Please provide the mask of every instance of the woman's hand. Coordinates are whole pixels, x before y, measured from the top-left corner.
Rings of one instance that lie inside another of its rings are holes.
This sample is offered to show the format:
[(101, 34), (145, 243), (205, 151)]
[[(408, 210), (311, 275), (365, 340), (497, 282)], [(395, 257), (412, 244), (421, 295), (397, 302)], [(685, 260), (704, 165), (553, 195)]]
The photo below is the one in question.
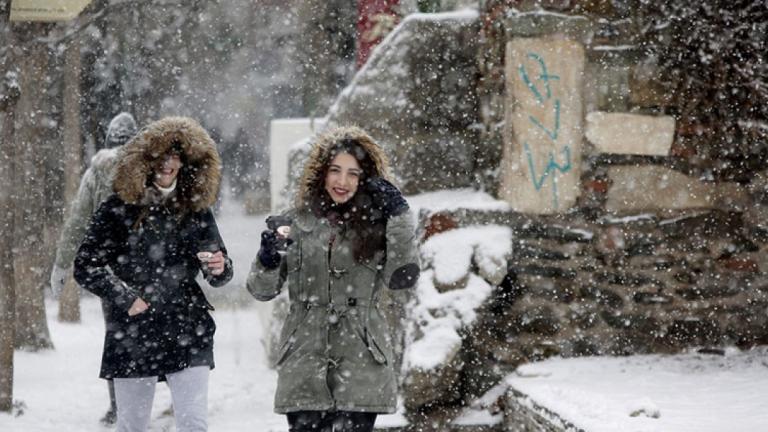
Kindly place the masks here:
[(261, 235), (261, 246), (257, 255), (259, 260), (264, 267), (268, 269), (276, 269), (280, 264), (281, 260), (278, 235), (275, 231), (269, 230), (264, 230)]
[(133, 303), (128, 312), (128, 316), (134, 316), (144, 312), (150, 308), (148, 304), (140, 298), (137, 298)]
[(217, 251), (210, 256), (205, 263), (207, 267), (209, 273), (215, 276), (221, 275), (224, 272), (225, 268), (226, 261), (222, 252), (221, 251)]
[[(372, 177), (366, 185), (366, 189), (371, 198), (374, 209), (380, 212), (385, 219), (404, 213), (409, 207), (401, 193), (394, 185), (385, 179), (380, 177)], [(372, 219), (376, 219), (375, 215), (372, 215)]]

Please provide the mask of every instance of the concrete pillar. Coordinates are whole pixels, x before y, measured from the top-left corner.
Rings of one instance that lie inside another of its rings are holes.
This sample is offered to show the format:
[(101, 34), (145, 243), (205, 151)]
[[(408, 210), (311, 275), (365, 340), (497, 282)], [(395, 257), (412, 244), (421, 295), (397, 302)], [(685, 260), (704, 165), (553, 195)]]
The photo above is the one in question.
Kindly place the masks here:
[(580, 192), (580, 168), (583, 133), (583, 99), (582, 92), (585, 63), (584, 47), (580, 43), (565, 39), (558, 34), (539, 38), (516, 38), (507, 43), (505, 68), (507, 98), (505, 118), (505, 134), (499, 197), (509, 202), (515, 211), (538, 214), (549, 214), (563, 212), (574, 204)]

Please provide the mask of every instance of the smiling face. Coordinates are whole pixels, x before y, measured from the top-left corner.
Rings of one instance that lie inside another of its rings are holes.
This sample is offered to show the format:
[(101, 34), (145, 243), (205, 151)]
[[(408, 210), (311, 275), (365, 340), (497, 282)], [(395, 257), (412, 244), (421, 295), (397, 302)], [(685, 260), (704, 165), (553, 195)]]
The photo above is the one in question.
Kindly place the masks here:
[(325, 189), (335, 203), (340, 204), (344, 203), (351, 199), (357, 191), (362, 173), (362, 170), (357, 160), (351, 155), (347, 153), (338, 153), (331, 161), (325, 179)]
[(178, 176), (179, 171), (183, 165), (178, 154), (173, 153), (168, 155), (167, 155), (162, 164), (155, 170), (155, 178), (154, 180), (157, 185), (164, 188), (170, 187)]

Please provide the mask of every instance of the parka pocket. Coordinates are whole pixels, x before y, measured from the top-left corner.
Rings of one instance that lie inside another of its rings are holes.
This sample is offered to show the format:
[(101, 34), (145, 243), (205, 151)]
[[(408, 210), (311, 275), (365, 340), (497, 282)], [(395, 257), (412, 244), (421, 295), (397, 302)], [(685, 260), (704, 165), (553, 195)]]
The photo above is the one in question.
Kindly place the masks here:
[(276, 360), (275, 367), (282, 365), (289, 356), (291, 349), (295, 345), (295, 341), (293, 338), (293, 334), (291, 334), (284, 343), (282, 343)]
[(368, 349), (371, 354), (376, 362), (384, 365), (388, 365), (388, 360), (385, 351), (379, 344), (370, 332), (365, 328), (365, 333), (367, 337), (368, 341)]
[(352, 324), (355, 329), (355, 331), (369, 353), (376, 362), (383, 365), (387, 365), (389, 362), (388, 356), (385, 348), (381, 343), (384, 341), (377, 341), (378, 338), (373, 335), (369, 330), (369, 328), (353, 319)]
[(156, 319), (157, 311), (153, 305), (150, 305), (150, 307), (144, 311), (134, 315), (130, 315), (125, 311), (123, 317), (123, 322), (134, 325), (144, 326), (152, 324)]
[(214, 319), (207, 310), (203, 310), (197, 317), (193, 317), (192, 323), (194, 327), (194, 335), (200, 340), (205, 347), (213, 344), (213, 338), (216, 331), (216, 325)]
[(275, 367), (279, 366), (285, 362), (295, 350), (293, 349), (296, 345), (296, 340), (295, 335), (301, 326), (305, 321), (309, 311), (304, 308), (303, 312), (289, 312), (290, 314), (284, 325), (279, 342), (278, 354), (276, 358)]
[(297, 272), (301, 269), (302, 261), (302, 255), (301, 244), (300, 240), (296, 240), (286, 249), (286, 253), (285, 257), (287, 264), (287, 270), (288, 274)]

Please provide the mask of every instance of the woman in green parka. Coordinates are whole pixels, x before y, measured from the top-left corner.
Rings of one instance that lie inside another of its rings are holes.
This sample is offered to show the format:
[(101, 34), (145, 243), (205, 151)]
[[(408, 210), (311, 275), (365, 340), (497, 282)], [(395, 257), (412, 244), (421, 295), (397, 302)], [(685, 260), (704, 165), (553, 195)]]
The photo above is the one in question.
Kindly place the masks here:
[(252, 265), (247, 284), (248, 291), (259, 300), (266, 301), (276, 297), (287, 284), (291, 308), (282, 329), (276, 366), (279, 374), (274, 411), (287, 414), (290, 431), (372, 431), (377, 413), (393, 413), (396, 407), (396, 383), (393, 353), (387, 323), (378, 305), (382, 289), (405, 289), (414, 287), (419, 275), (419, 268), (413, 217), (400, 191), (387, 180), (388, 164), (384, 153), (368, 134), (356, 127), (339, 127), (319, 137), (305, 166), (295, 207), (287, 213), (291, 220), (289, 229), (267, 230), (262, 233), (261, 247)]

